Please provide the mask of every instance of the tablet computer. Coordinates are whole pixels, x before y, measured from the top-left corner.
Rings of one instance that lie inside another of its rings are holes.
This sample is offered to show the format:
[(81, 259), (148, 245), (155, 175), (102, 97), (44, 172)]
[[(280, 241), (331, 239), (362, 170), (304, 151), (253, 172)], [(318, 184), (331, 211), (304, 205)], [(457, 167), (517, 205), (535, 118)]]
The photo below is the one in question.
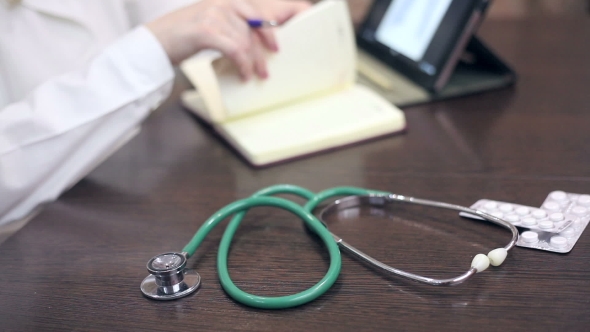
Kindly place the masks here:
[(440, 92), (447, 84), (465, 49), (482, 19), (489, 4), (489, 0), (375, 0), (357, 34), (357, 41), (359, 48), (403, 75), (421, 87), (432, 93)]

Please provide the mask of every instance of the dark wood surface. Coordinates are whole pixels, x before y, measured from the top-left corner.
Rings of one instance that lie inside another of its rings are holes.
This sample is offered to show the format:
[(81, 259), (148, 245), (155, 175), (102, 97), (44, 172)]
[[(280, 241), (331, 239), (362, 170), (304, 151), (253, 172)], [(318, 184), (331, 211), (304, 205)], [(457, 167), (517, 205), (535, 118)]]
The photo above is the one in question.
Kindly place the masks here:
[[(514, 21), (487, 21), (480, 31), (484, 39), (516, 68), (521, 78), (515, 88), (405, 109), (409, 126), (408, 133), (265, 169), (252, 169), (189, 116), (178, 104), (178, 93), (187, 85), (180, 81), (170, 101), (148, 119), (142, 133), (0, 246), (0, 330), (17, 331), (70, 330), (173, 331), (228, 330), (578, 330), (587, 330), (590, 325), (590, 230), (583, 235), (571, 253), (564, 255), (515, 247), (501, 267), (490, 269), (459, 286), (448, 288), (425, 286), (373, 271), (345, 254), (341, 276), (330, 291), (313, 302), (290, 310), (257, 310), (236, 303), (223, 292), (218, 281), (215, 258), (225, 223), (212, 232), (188, 264), (200, 272), (204, 282), (198, 293), (174, 302), (155, 302), (142, 297), (139, 288), (148, 258), (161, 252), (180, 251), (204, 220), (224, 205), (275, 183), (293, 183), (316, 191), (337, 185), (354, 185), (466, 205), (484, 197), (538, 207), (551, 190), (590, 194), (590, 21), (586, 19), (535, 19)], [(403, 207), (382, 218), (361, 210), (359, 220), (329, 219), (330, 228), (360, 249), (393, 266), (434, 277), (454, 277), (467, 269), (473, 256), (506, 244), (510, 236), (504, 229), (456, 217), (454, 213)], [(328, 267), (327, 255), (320, 243), (305, 232), (300, 222), (282, 211), (263, 208), (252, 210), (234, 238), (229, 264), (236, 285), (258, 295), (283, 295), (303, 290), (318, 282)]]

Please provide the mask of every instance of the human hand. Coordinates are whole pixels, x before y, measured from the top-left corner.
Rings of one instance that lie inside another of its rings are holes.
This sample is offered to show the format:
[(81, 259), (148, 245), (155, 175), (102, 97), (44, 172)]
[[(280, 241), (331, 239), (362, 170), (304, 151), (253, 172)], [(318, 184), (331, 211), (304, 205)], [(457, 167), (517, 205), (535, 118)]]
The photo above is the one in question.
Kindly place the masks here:
[(280, 25), (296, 14), (311, 6), (310, 2), (298, 0), (203, 0), (166, 15), (151, 22), (146, 25), (161, 43), (172, 63), (176, 65), (185, 59), (204, 49), (216, 49), (232, 60), (238, 68), (242, 79), (249, 80), (254, 73), (261, 78), (266, 78), (268, 74), (264, 54), (264, 48), (276, 52), (278, 47), (272, 28), (255, 29), (248, 27), (247, 19), (259, 19), (277, 21)]

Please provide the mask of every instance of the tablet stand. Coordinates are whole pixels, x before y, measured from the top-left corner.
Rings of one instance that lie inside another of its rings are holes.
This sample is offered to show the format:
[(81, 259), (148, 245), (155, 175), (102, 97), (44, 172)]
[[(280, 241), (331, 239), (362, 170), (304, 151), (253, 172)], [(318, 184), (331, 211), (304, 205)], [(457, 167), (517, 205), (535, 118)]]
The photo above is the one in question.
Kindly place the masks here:
[(468, 95), (506, 87), (514, 84), (516, 80), (516, 73), (487, 47), (478, 37), (472, 36), (461, 58), (444, 88), (439, 93), (434, 93), (421, 87), (387, 65), (359, 48), (358, 60), (359, 82), (368, 86), (378, 91), (390, 101), (400, 107), (423, 103), (432, 101)]

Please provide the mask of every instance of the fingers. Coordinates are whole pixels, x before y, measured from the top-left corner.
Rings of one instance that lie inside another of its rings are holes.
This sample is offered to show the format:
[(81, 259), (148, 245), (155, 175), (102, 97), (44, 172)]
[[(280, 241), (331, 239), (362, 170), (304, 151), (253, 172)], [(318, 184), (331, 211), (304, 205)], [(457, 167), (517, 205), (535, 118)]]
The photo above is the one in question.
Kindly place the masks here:
[[(306, 10), (311, 7), (311, 3), (305, 0), (235, 0), (231, 2), (237, 12), (244, 20), (253, 19), (259, 19), (276, 21), (280, 24), (282, 24), (294, 16)], [(264, 52), (261, 45), (272, 51), (277, 52), (279, 48), (273, 29), (267, 28), (250, 29), (255, 33), (251, 34), (252, 48), (252, 56), (254, 63), (254, 70), (260, 78), (267, 78), (268, 74)]]
[(294, 16), (304, 11), (312, 6), (311, 2), (306, 1), (296, 0), (289, 0), (287, 1), (279, 1), (280, 5), (277, 5), (274, 9), (274, 16), (276, 21), (281, 25)]
[(257, 34), (261, 43), (268, 49), (274, 52), (278, 52), (279, 48), (276, 39), (275, 35), (272, 29), (266, 28), (261, 28), (259, 29), (255, 29), (255, 34)]
[(264, 55), (264, 51), (260, 37), (257, 33), (252, 33), (251, 39), (252, 38), (254, 42), (252, 52), (253, 50), (254, 69), (256, 73), (259, 78), (264, 79), (268, 78), (268, 73), (265, 54)]
[(243, 81), (248, 81), (255, 73), (260, 79), (265, 79), (268, 77), (268, 73), (266, 61), (262, 44), (255, 33), (251, 33), (249, 38), (252, 42), (238, 42), (239, 39), (234, 37), (218, 36), (215, 43), (211, 44), (211, 48), (217, 49), (230, 59), (236, 66)]
[(252, 75), (253, 71), (253, 61), (248, 52), (244, 52), (242, 47), (236, 43), (235, 39), (229, 37), (223, 36), (218, 36), (215, 43), (211, 45), (211, 48), (217, 49), (231, 60), (236, 66), (242, 79), (242, 80), (246, 81), (250, 79)]
[[(311, 7), (311, 3), (307, 1), (295, 0), (262, 1), (258, 0), (236, 0), (231, 3), (240, 17), (245, 21), (249, 19), (260, 19), (277, 21), (280, 25), (297, 14)], [(265, 55), (262, 46), (272, 51), (277, 52), (279, 48), (273, 29), (265, 28), (259, 29), (250, 29), (250, 46), (253, 70), (260, 78), (265, 79), (268, 77), (268, 73)], [(246, 72), (251, 72), (249, 68), (242, 71)]]
[[(179, 58), (183, 58), (200, 50), (210, 48), (219, 50), (237, 66), (240, 75), (243, 80), (248, 80), (255, 75), (263, 79), (268, 77), (266, 58), (266, 50), (275, 51), (279, 50), (273, 29), (269, 28), (253, 29), (247, 23), (247, 19), (255, 19), (272, 20), (282, 23), (311, 5), (306, 1), (290, 0), (203, 0), (191, 7), (193, 10), (184, 15), (190, 20), (184, 24), (182, 19), (178, 22), (173, 20), (173, 25), (182, 31), (186, 30), (191, 31), (192, 36), (189, 43), (182, 42), (182, 34), (171, 30), (167, 33), (176, 39), (175, 49), (186, 49)], [(179, 18), (178, 14), (175, 18)]]
[[(230, 17), (230, 19), (235, 31), (235, 36), (231, 36), (237, 41), (238, 46), (246, 56), (250, 58), (249, 67), (251, 68), (246, 68), (242, 71), (250, 73), (253, 71), (260, 78), (265, 79), (268, 75), (265, 56), (264, 46), (260, 36), (256, 33), (255, 29), (251, 29), (246, 22), (246, 21), (236, 15)], [(243, 78), (248, 80), (249, 76)]]
[[(274, 20), (274, 16), (266, 10), (266, 12), (264, 9), (255, 7), (251, 2), (242, 0), (237, 0), (232, 3), (235, 7), (236, 10), (243, 20), (254, 19), (270, 20)], [(259, 29), (255, 29), (257, 34), (259, 35), (260, 39), (266, 48), (272, 51), (278, 51), (278, 45), (274, 33), (272, 29), (264, 28)]]
[[(236, 0), (234, 3), (239, 14), (245, 19), (260, 19), (273, 21), (282, 24), (297, 14), (311, 7), (311, 3), (304, 0), (247, 0)], [(256, 29), (256, 33), (260, 36), (263, 43), (269, 50), (277, 52), (279, 48), (273, 29), (264, 28), (262, 29)]]

